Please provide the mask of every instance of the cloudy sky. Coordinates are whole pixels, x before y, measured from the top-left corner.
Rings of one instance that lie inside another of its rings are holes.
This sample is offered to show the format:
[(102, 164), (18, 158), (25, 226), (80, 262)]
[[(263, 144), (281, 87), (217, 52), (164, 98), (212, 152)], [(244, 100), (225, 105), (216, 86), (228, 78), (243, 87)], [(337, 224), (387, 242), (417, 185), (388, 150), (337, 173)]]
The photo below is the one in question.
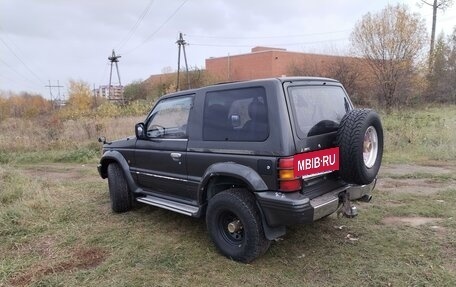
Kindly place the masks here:
[[(425, 5), (421, 7), (415, 4), (420, 0), (323, 0), (315, 1), (293, 0), (270, 1), (250, 0), (136, 0), (132, 1), (112, 0), (81, 0), (77, 1), (63, 0), (0, 0), (0, 90), (23, 91), (38, 93), (49, 98), (49, 89), (45, 88), (50, 79), (52, 86), (59, 82), (63, 87), (61, 93), (65, 95), (69, 79), (81, 80), (96, 86), (109, 83), (109, 63), (107, 58), (113, 49), (121, 56), (119, 64), (122, 84), (127, 84), (135, 80), (145, 79), (150, 75), (177, 68), (177, 47), (176, 42), (179, 31), (185, 34), (184, 38), (189, 44), (186, 48), (189, 66), (204, 67), (205, 58), (247, 53), (253, 46), (261, 45), (285, 48), (292, 51), (338, 54), (349, 52), (349, 36), (355, 24), (366, 13), (379, 11), (388, 4), (404, 3), (425, 19), (430, 31), (432, 16), (432, 8)], [(444, 13), (439, 12), (437, 31), (449, 34), (456, 25), (456, 3)]]

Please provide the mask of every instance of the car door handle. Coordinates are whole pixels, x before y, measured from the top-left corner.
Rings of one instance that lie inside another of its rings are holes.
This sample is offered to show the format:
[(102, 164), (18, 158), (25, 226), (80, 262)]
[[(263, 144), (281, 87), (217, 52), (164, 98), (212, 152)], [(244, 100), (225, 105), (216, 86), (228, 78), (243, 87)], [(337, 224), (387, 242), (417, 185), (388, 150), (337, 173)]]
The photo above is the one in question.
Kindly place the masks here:
[(178, 161), (181, 159), (182, 155), (181, 153), (171, 153), (170, 156), (171, 156), (173, 160)]

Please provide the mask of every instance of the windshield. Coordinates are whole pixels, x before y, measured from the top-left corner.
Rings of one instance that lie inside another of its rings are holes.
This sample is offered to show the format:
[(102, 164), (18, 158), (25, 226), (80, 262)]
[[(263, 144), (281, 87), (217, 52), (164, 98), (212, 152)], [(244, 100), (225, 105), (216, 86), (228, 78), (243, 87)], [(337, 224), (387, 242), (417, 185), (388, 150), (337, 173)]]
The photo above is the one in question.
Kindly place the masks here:
[(292, 86), (288, 88), (289, 99), (291, 104), (294, 121), (298, 137), (302, 139), (312, 136), (336, 131), (342, 118), (351, 107), (344, 91), (340, 86)]

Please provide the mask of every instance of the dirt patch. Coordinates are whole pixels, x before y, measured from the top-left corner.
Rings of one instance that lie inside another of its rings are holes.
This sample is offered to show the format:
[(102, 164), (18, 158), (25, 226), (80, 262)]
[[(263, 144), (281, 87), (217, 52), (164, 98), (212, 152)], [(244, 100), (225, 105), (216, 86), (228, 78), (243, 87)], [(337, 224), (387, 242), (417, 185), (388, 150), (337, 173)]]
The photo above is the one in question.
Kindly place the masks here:
[(89, 177), (94, 179), (98, 177), (94, 176), (87, 176), (87, 169), (96, 169), (95, 166), (79, 164), (69, 164), (53, 163), (51, 164), (39, 164), (31, 166), (26, 166), (22, 167), (22, 172), (28, 176), (41, 179), (53, 181), (76, 180), (85, 179), (85, 181)]
[(380, 172), (380, 176), (384, 177), (389, 175), (402, 176), (410, 174), (415, 174), (420, 173), (437, 175), (442, 174), (447, 174), (456, 172), (456, 167), (452, 166), (447, 166), (425, 165), (427, 166), (421, 165), (399, 164), (385, 164), (381, 166)]
[(382, 191), (385, 191), (399, 193), (405, 193), (423, 195), (429, 195), (437, 193), (443, 190), (452, 188), (456, 188), (456, 182), (452, 181), (446, 182), (437, 182), (433, 180), (427, 179), (399, 179), (383, 178), (377, 181), (377, 188)]
[(106, 252), (99, 248), (88, 248), (87, 247), (74, 249), (70, 257), (70, 258), (64, 261), (49, 265), (44, 266), (42, 265), (33, 266), (21, 274), (17, 275), (10, 280), (10, 284), (13, 286), (27, 286), (32, 282), (36, 281), (49, 274), (59, 273), (83, 269), (91, 269), (96, 267), (102, 263), (107, 256)]
[(422, 225), (429, 224), (433, 223), (434, 224), (443, 220), (440, 218), (419, 217), (385, 217), (381, 222), (386, 225), (406, 225), (414, 227), (417, 227)]

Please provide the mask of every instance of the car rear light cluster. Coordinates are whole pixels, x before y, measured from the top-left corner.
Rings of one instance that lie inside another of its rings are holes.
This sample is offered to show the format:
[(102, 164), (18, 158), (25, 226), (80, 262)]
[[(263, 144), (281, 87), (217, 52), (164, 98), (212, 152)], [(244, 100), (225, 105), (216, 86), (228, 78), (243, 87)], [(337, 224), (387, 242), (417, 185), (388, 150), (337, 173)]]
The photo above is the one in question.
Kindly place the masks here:
[(302, 189), (302, 180), (300, 177), (296, 177), (294, 173), (294, 157), (288, 157), (284, 158), (280, 158), (278, 164), (278, 173), (279, 191), (284, 192), (293, 192), (298, 191)]

